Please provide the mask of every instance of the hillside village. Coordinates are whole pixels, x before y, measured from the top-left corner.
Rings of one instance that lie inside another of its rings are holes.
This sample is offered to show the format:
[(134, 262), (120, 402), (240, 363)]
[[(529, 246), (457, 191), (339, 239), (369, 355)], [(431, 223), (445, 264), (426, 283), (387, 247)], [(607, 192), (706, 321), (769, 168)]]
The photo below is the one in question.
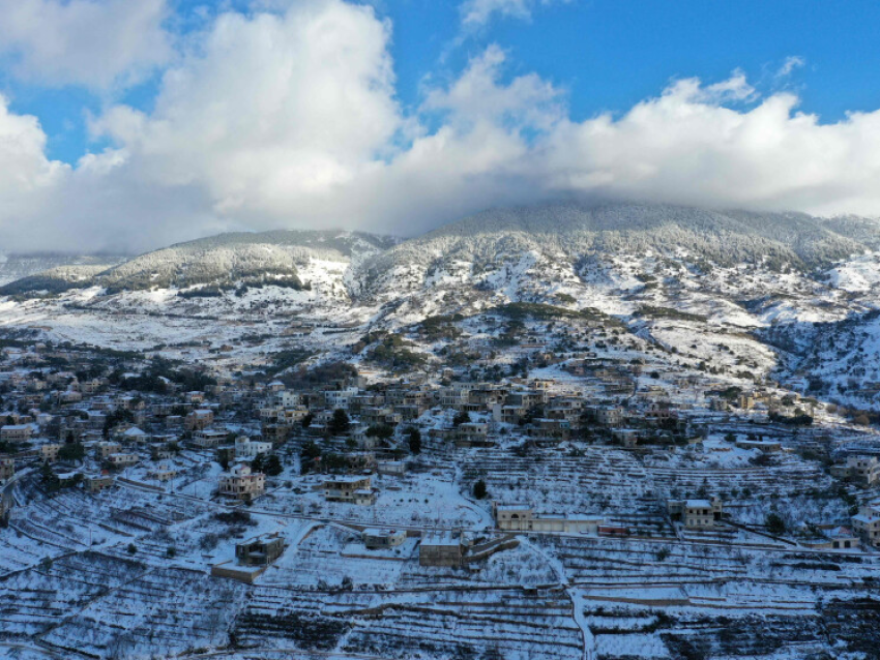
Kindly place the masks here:
[(198, 349), (222, 360), (178, 360), (164, 355), (54, 341), (40, 329), (6, 329), (0, 365), (0, 477), (3, 481), (0, 540), (0, 645), (54, 657), (188, 657), (212, 651), (223, 657), (271, 657), (272, 650), (364, 658), (651, 658), (764, 657), (864, 657), (878, 611), (875, 582), (880, 556), (880, 436), (870, 424), (871, 411), (844, 408), (799, 393), (764, 375), (746, 378), (733, 369), (675, 363), (610, 316), (568, 313), (547, 304), (520, 304), (472, 315), (430, 317), (393, 331), (348, 329), (338, 335), (339, 350), (320, 356), (288, 349), (257, 360), (231, 346), (206, 344)]

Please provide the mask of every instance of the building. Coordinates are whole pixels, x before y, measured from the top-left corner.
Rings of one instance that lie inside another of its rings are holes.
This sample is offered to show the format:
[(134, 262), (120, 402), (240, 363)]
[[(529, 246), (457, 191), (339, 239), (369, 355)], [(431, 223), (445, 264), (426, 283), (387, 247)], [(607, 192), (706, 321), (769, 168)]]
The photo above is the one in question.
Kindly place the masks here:
[(84, 485), (87, 492), (94, 493), (100, 492), (113, 485), (114, 481), (112, 476), (106, 475), (92, 475), (90, 476), (86, 476), (84, 480)]
[(15, 472), (15, 462), (13, 458), (9, 457), (0, 458), (0, 483), (4, 482), (12, 477)]
[(252, 473), (251, 468), (243, 463), (232, 468), (229, 475), (225, 475), (220, 479), (219, 492), (222, 496), (233, 497), (242, 500), (253, 500), (265, 493), (265, 475), (261, 473)]
[(236, 544), (235, 555), (239, 564), (246, 566), (265, 566), (272, 563), (283, 553), (285, 546), (283, 537), (274, 534), (255, 537), (244, 542)]
[(466, 422), (459, 425), (456, 430), (456, 444), (461, 447), (482, 446), (489, 444), (493, 444), (488, 441), (489, 425), (484, 422)]
[(184, 425), (187, 430), (194, 431), (204, 429), (214, 423), (214, 412), (208, 409), (199, 409), (191, 412), (185, 417)]
[(107, 456), (106, 461), (113, 467), (118, 469), (127, 467), (138, 463), (140, 459), (138, 455), (133, 453), (115, 453)]
[(1, 490), (0, 491), (0, 527), (7, 527), (11, 516), (11, 511), (14, 505), (14, 500), (11, 488), (6, 488)]
[(54, 462), (58, 459), (58, 454), (62, 447), (62, 445), (58, 443), (49, 443), (41, 446), (40, 451), (41, 459), (45, 462)]
[(673, 520), (680, 520), (686, 529), (696, 530), (713, 528), (722, 517), (723, 509), (722, 501), (717, 496), (710, 499), (670, 500), (667, 505), (668, 511)]
[(853, 479), (870, 486), (880, 483), (880, 460), (874, 456), (848, 456), (845, 464), (833, 466), (831, 470), (832, 474), (840, 478)]
[(162, 482), (169, 481), (177, 477), (178, 471), (166, 463), (163, 463), (148, 472), (148, 477)]
[(735, 444), (737, 448), (744, 449), (757, 449), (766, 453), (776, 453), (782, 451), (782, 446), (780, 442), (768, 440), (747, 440), (737, 440)]
[(386, 460), (386, 461), (377, 461), (377, 469), (379, 474), (385, 476), (394, 476), (401, 477), (405, 475), (407, 470), (407, 465), (405, 461), (396, 461)]
[(860, 547), (860, 538), (849, 529), (845, 527), (838, 527), (824, 532), (822, 536), (818, 538), (804, 541), (801, 544), (806, 547), (816, 550), (837, 550), (856, 549)]
[(612, 437), (625, 448), (633, 448), (637, 446), (642, 432), (637, 429), (625, 428), (623, 429), (617, 429), (612, 432)]
[(406, 541), (407, 535), (406, 530), (368, 528), (363, 531), (363, 541), (367, 549), (381, 549), (397, 547), (401, 545)]
[(371, 506), (377, 501), (378, 495), (378, 490), (371, 488), (363, 488), (355, 491), (354, 494), (354, 504), (362, 506)]
[(618, 407), (599, 407), (595, 412), (596, 420), (600, 425), (608, 427), (617, 427), (622, 423), (623, 419), (622, 410)]
[(271, 452), (274, 445), (270, 442), (261, 442), (251, 441), (247, 436), (238, 436), (235, 441), (235, 456), (239, 459), (251, 459), (260, 454), (266, 454)]
[(859, 513), (851, 518), (853, 531), (864, 540), (873, 546), (880, 547), (880, 504), (874, 504), (860, 507)]
[(32, 427), (28, 424), (13, 424), (0, 427), (0, 440), (7, 442), (11, 442), (15, 443), (20, 442), (26, 442), (30, 440), (32, 432)]
[(96, 455), (98, 459), (105, 460), (112, 454), (119, 453), (122, 447), (119, 443), (109, 442), (99, 442), (96, 448)]
[(193, 433), (192, 443), (199, 448), (206, 449), (216, 448), (222, 442), (226, 440), (228, 434), (224, 431), (216, 429), (211, 429), (203, 428)]
[(504, 531), (580, 534), (596, 534), (600, 525), (604, 524), (604, 518), (597, 516), (591, 516), (572, 514), (535, 514), (533, 506), (525, 504), (505, 504), (493, 502), (492, 508), (497, 528)]
[(426, 533), (423, 537), (419, 546), (419, 562), (421, 566), (456, 567), (461, 567), (466, 551), (466, 545), (461, 534), (440, 531)]
[(371, 491), (371, 478), (368, 476), (348, 476), (346, 477), (337, 477), (324, 482), (323, 488), (325, 500), (330, 501), (355, 502), (357, 491)]

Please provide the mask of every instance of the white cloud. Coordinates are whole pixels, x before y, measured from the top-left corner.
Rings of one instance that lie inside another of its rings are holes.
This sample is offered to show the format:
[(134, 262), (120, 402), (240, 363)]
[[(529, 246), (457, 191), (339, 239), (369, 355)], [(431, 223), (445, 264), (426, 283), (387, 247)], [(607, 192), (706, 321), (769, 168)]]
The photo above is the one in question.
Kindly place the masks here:
[(795, 69), (803, 67), (806, 63), (805, 59), (799, 56), (788, 56), (785, 60), (777, 72), (776, 77), (788, 77)]
[(6, 249), (96, 249), (121, 246), (143, 249), (225, 230), (289, 227), (344, 227), (411, 235), (490, 206), (539, 201), (561, 196), (593, 196), (724, 207), (799, 210), (820, 213), (855, 212), (880, 216), (880, 111), (853, 114), (830, 125), (797, 110), (798, 96), (780, 92), (761, 98), (740, 71), (713, 85), (685, 78), (618, 115), (606, 114), (576, 122), (567, 115), (562, 91), (533, 73), (507, 79), (504, 51), (494, 45), (475, 57), (457, 79), (427, 91), (421, 109), (409, 117), (398, 106), (389, 48), (390, 28), (368, 7), (332, 0), (296, 2), (285, 13), (223, 14), (185, 50), (180, 60), (164, 74), (155, 108), (148, 114), (117, 105), (93, 121), (93, 130), (114, 140), (114, 148), (84, 158), (73, 169), (45, 158), (45, 136), (35, 118), (13, 114), (0, 101), (0, 244)]
[(134, 78), (169, 59), (172, 51), (169, 36), (161, 26), (167, 12), (166, 0), (4, 0), (0, 0), (0, 52), (13, 60), (13, 69), (18, 76), (42, 84), (80, 84), (96, 88), (105, 87), (115, 82)]
[(463, 25), (467, 27), (473, 27), (485, 25), (497, 15), (503, 17), (509, 17), (527, 20), (531, 18), (533, 9), (537, 5), (548, 5), (554, 2), (567, 2), (571, 0), (465, 0), (460, 7), (460, 11)]

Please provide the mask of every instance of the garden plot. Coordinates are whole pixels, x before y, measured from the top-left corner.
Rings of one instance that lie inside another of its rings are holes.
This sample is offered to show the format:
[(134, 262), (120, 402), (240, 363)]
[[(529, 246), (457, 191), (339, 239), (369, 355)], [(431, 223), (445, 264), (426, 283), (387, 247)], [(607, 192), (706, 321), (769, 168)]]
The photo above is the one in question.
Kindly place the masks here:
[(291, 547), (260, 577), (260, 584), (303, 589), (340, 587), (344, 583), (350, 583), (359, 588), (371, 588), (377, 585), (388, 587), (396, 583), (408, 562), (418, 562), (416, 555), (406, 561), (391, 561), (383, 558), (369, 559), (362, 557), (355, 559), (342, 555), (346, 549), (358, 544), (365, 556), (370, 552), (361, 544), (361, 534), (354, 530), (336, 525), (326, 525), (314, 529), (295, 547)]
[(43, 638), (44, 642), (59, 649), (74, 648), (101, 658), (146, 658), (175, 655), (201, 647), (227, 646), (228, 630), (245, 594), (246, 587), (232, 580), (211, 580), (204, 573), (171, 568), (152, 570), (112, 590), (60, 625)]
[(141, 574), (146, 568), (140, 563), (113, 558), (89, 552), (62, 558), (52, 563), (24, 571), (0, 583), (0, 628), (5, 636), (35, 635), (44, 632), (78, 609)]
[(613, 521), (630, 525), (635, 533), (672, 536), (664, 511), (654, 498), (654, 485), (645, 470), (631, 454), (617, 449), (600, 447), (587, 447), (582, 450), (583, 455), (562, 454), (558, 452), (537, 450), (532, 455), (523, 457), (495, 449), (476, 452), (463, 463), (463, 480), (468, 483), (481, 479), (486, 482), (490, 499), (503, 502), (524, 502), (533, 504), (539, 513), (600, 514)]
[(343, 648), (350, 651), (392, 657), (417, 650), (426, 658), (479, 657), (500, 657), (510, 660), (552, 660), (583, 657), (582, 633), (573, 618), (571, 601), (563, 590), (558, 589), (529, 594), (518, 590), (471, 590), (382, 594), (382, 603), (371, 610), (367, 619), (357, 620)]
[(390, 477), (374, 478), (373, 486), (379, 489), (379, 495), (375, 505), (363, 506), (341, 502), (326, 502), (321, 490), (312, 490), (330, 476), (304, 478), (299, 484), (305, 491), (296, 498), (265, 496), (255, 504), (255, 509), (271, 513), (302, 514), (315, 518), (356, 523), (373, 527), (462, 527), (470, 529), (487, 527), (492, 521), (486, 511), (464, 498), (459, 492), (450, 475), (428, 473), (401, 479)]
[(640, 633), (602, 634), (595, 636), (595, 652), (598, 660), (611, 660), (615, 658), (637, 658), (641, 660), (664, 659), (670, 658), (669, 650), (658, 635)]
[(781, 453), (773, 456), (769, 465), (727, 469), (673, 468), (650, 466), (645, 468), (656, 485), (658, 492), (674, 497), (692, 497), (701, 492), (717, 494), (724, 500), (725, 510), (732, 515), (735, 521), (748, 524), (763, 523), (770, 507), (775, 502), (785, 502), (784, 515), (792, 528), (803, 521), (820, 522), (848, 519), (848, 503), (835, 495), (837, 491), (834, 480), (822, 471), (817, 464), (805, 461), (796, 455)]
[(335, 649), (351, 627), (349, 613), (351, 609), (362, 610), (375, 605), (376, 595), (369, 593), (340, 592), (335, 594), (293, 590), (287, 587), (260, 585), (252, 590), (248, 597), (247, 604), (235, 621), (234, 635), (241, 648), (256, 648), (268, 650), (275, 648), (329, 651)]
[(401, 574), (398, 588), (415, 588), (421, 586), (438, 587), (475, 585), (481, 588), (492, 586), (523, 587), (529, 588), (557, 584), (559, 579), (557, 574), (544, 556), (528, 544), (520, 544), (518, 547), (498, 552), (486, 560), (470, 564), (465, 568), (457, 568), (422, 566), (417, 562), (408, 563)]
[(35, 540), (12, 527), (5, 529), (0, 529), (0, 578), (14, 572), (22, 570), (35, 565), (44, 558), (57, 556), (66, 552), (64, 548), (54, 545), (36, 541)]

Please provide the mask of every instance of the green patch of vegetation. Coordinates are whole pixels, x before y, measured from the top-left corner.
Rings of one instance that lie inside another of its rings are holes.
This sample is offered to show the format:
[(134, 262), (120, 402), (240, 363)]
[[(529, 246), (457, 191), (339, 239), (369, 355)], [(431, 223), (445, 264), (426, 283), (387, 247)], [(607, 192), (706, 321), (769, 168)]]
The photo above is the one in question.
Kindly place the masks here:
[(272, 376), (302, 363), (314, 356), (314, 353), (300, 348), (281, 351), (272, 355), (272, 365), (266, 369), (266, 373), (270, 376)]
[(427, 361), (427, 355), (411, 350), (413, 344), (397, 334), (386, 334), (380, 339), (369, 353), (368, 358), (372, 361), (384, 367), (394, 371), (406, 371), (419, 368), (425, 365)]
[(461, 334), (461, 330), (454, 325), (457, 322), (464, 320), (464, 316), (460, 314), (444, 315), (431, 316), (424, 319), (419, 325), (420, 334), (428, 341), (435, 341), (441, 339), (456, 340)]
[(707, 322), (708, 316), (684, 312), (671, 308), (645, 305), (639, 308), (635, 315), (638, 317), (658, 319), (668, 319), (698, 322)]
[(540, 303), (515, 302), (499, 306), (494, 311), (510, 319), (523, 321), (528, 318), (541, 321), (550, 321), (560, 319), (566, 319), (581, 320), (605, 324), (611, 326), (624, 327), (622, 322), (594, 308), (584, 308), (580, 310), (571, 310), (566, 308)]

